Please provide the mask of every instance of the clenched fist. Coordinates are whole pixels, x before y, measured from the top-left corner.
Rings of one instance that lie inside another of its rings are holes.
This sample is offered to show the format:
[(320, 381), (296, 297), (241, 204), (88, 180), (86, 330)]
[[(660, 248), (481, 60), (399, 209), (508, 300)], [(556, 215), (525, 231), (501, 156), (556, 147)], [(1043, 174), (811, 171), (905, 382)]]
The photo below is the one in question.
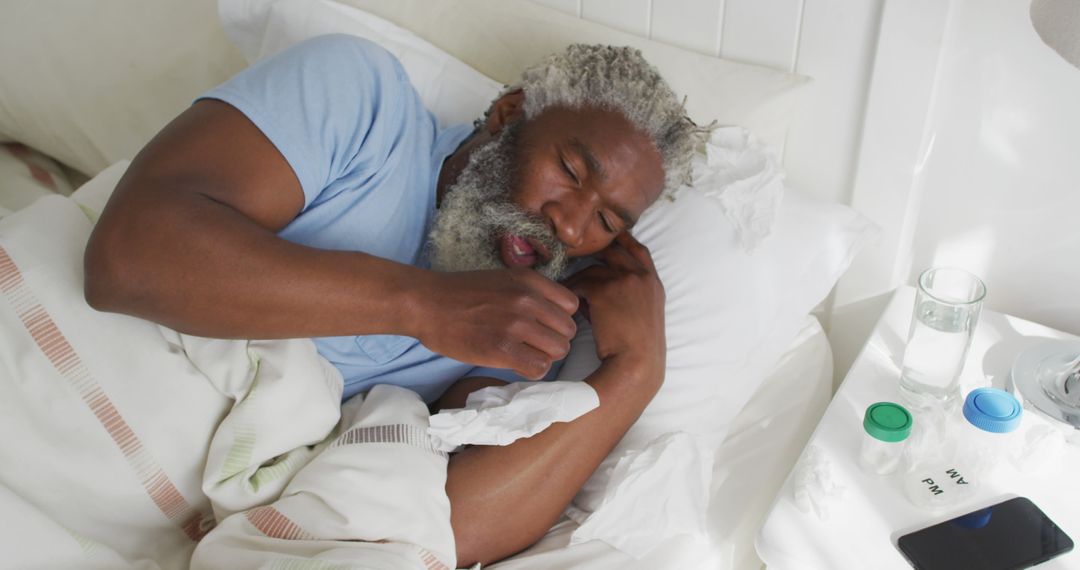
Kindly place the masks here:
[(458, 360), (483, 366), (510, 369), (526, 378), (540, 379), (547, 373), (552, 363), (565, 357), (576, 330), (572, 317), (578, 306), (577, 296), (568, 289), (527, 268), (432, 274), (432, 281), (425, 286), (421, 313), (425, 320), (415, 325), (419, 340), (431, 350)]
[(662, 380), (666, 357), (666, 343), (664, 323), (665, 296), (663, 287), (648, 249), (626, 232), (622, 232), (611, 245), (597, 256), (604, 264), (588, 268), (568, 278), (564, 284), (587, 302), (589, 315), (596, 342), (597, 354), (601, 361), (616, 359), (631, 361), (649, 375)]

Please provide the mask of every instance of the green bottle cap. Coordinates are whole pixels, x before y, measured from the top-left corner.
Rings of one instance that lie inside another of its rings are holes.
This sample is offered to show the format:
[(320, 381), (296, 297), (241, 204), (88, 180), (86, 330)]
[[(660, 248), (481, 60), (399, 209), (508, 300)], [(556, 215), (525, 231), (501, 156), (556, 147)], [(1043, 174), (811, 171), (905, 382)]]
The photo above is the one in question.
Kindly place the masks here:
[(913, 422), (911, 414), (901, 405), (890, 402), (878, 402), (869, 406), (865, 413), (863, 426), (867, 434), (881, 441), (890, 442), (899, 442), (905, 440), (910, 434)]

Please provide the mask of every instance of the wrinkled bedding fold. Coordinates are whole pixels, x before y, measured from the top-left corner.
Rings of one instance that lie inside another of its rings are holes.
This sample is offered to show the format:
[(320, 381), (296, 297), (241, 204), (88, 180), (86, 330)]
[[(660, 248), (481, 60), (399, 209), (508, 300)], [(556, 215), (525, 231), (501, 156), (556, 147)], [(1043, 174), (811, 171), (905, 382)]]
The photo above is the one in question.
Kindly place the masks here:
[(301, 560), (315, 560), (321, 568), (359, 559), (369, 568), (454, 568), (455, 559), (445, 486), (447, 456), (430, 444), (427, 408), (415, 393), (386, 385), (340, 406), (342, 379), (306, 339), (270, 341), (223, 341), (183, 335), (139, 319), (93, 311), (82, 299), (81, 253), (91, 226), (80, 206), (65, 198), (43, 199), (0, 222), (0, 434), (0, 461), (5, 466), (0, 477), (0, 550), (12, 566), (177, 568), (290, 567)]

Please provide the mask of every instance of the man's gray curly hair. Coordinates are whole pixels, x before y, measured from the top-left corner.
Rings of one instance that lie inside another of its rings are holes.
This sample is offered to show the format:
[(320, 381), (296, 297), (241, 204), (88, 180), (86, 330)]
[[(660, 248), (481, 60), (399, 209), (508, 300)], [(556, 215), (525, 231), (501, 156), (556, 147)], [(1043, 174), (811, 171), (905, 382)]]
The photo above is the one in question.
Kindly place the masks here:
[(701, 131), (686, 115), (685, 109), (654, 66), (648, 63), (637, 49), (603, 45), (572, 44), (563, 52), (553, 54), (525, 70), (518, 84), (509, 86), (507, 91), (524, 89), (524, 113), (526, 119), (534, 118), (551, 106), (577, 108), (592, 106), (621, 113), (633, 126), (651, 139), (662, 157), (665, 176), (664, 194), (671, 198), (680, 185), (689, 181), (691, 159), (695, 145), (694, 134)]

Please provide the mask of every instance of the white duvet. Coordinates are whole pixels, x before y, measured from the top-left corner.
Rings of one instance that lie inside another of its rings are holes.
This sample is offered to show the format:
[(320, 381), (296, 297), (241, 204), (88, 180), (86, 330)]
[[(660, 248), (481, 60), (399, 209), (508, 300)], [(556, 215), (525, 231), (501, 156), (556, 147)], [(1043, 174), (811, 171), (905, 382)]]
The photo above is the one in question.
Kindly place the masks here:
[[(92, 223), (127, 164), (108, 169), (73, 195), (76, 201), (55, 197), (0, 220), (0, 550), (2, 567), (24, 568), (229, 567), (333, 568), (355, 563), (363, 555), (367, 567), (453, 567), (453, 549), (444, 484), (446, 460), (438, 451), (460, 443), (456, 438), (477, 436), (477, 425), (492, 421), (468, 409), (443, 417), (435, 440), (420, 437), (431, 422), (421, 402), (409, 392), (386, 388), (350, 403), (342, 414), (338, 373), (318, 357), (309, 341), (212, 341), (182, 335), (138, 319), (92, 311), (82, 298), (82, 251)], [(511, 568), (648, 568), (701, 566), (705, 559), (739, 568), (753, 558), (750, 538), (780, 481), (765, 483), (755, 471), (768, 461), (788, 462), (772, 471), (782, 477), (827, 399), (831, 356), (815, 321), (818, 344), (800, 352), (797, 366), (774, 379), (766, 408), (749, 412), (749, 423), (777, 426), (804, 415), (790, 433), (761, 433), (749, 439), (738, 429), (719, 451), (719, 463), (745, 476), (720, 473), (714, 481), (709, 518), (711, 547), (677, 535), (640, 560), (612, 549), (595, 521), (592, 540), (581, 545), (577, 525), (564, 519), (537, 545), (497, 566)], [(744, 444), (763, 452), (744, 461), (724, 450)], [(777, 389), (800, 413), (775, 411)], [(524, 436), (544, 426), (503, 426)], [(758, 457), (779, 445), (792, 447), (782, 455)], [(812, 407), (805, 398), (820, 393)], [(545, 422), (573, 419), (550, 416)]]
[(219, 341), (186, 336), (135, 318), (96, 312), (82, 301), (82, 252), (92, 224), (76, 202), (56, 196), (0, 220), (0, 546), (4, 567), (103, 568), (229, 568), (237, 567), (334, 568), (347, 561), (368, 568), (452, 568), (456, 564), (445, 486), (447, 456), (429, 443), (427, 406), (411, 391), (383, 386), (340, 407), (341, 377), (317, 354), (310, 340), (260, 341)]

